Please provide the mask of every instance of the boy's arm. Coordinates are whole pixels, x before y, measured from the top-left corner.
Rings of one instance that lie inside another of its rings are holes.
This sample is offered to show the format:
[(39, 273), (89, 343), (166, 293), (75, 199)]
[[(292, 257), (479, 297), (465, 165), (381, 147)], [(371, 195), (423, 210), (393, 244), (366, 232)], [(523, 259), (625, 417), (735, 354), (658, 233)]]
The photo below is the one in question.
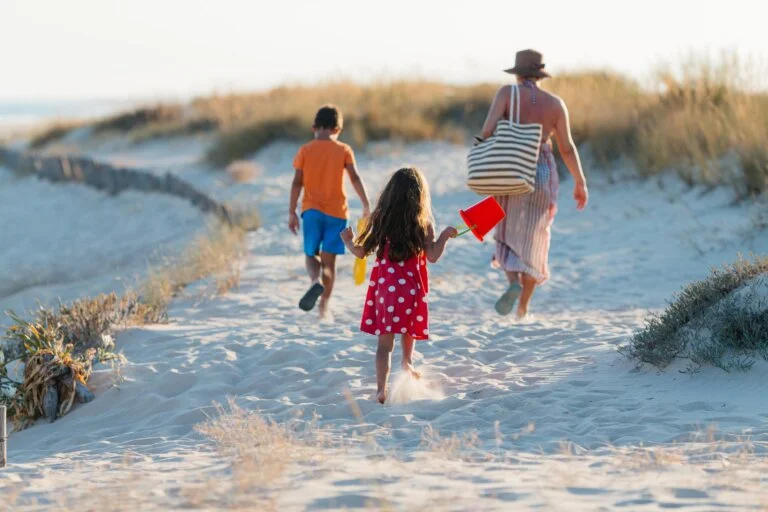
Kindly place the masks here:
[(427, 241), (425, 249), (427, 260), (433, 263), (437, 262), (444, 252), (447, 241), (451, 238), (455, 237), (458, 232), (454, 227), (447, 227), (442, 231), (436, 241), (434, 237), (434, 229), (431, 225), (428, 232)]
[(366, 218), (370, 215), (370, 205), (366, 187), (356, 167), (356, 163), (348, 163), (345, 167), (349, 175), (351, 183), (362, 203), (363, 207), (363, 217)]
[(294, 178), (292, 184), (290, 195), (289, 216), (289, 220), (288, 222), (290, 231), (294, 234), (297, 234), (299, 229), (299, 219), (296, 211), (300, 194), (303, 187), (303, 171), (300, 169), (296, 169)]

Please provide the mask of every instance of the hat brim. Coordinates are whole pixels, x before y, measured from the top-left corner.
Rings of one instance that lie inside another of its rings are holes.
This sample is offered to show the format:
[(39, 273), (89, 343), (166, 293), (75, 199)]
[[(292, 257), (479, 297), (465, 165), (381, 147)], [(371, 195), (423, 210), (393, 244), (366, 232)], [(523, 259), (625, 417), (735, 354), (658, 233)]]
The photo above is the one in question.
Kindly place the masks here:
[(504, 72), (521, 76), (543, 78), (548, 78), (552, 76), (542, 69), (522, 69), (515, 67), (512, 68), (506, 69), (505, 68)]

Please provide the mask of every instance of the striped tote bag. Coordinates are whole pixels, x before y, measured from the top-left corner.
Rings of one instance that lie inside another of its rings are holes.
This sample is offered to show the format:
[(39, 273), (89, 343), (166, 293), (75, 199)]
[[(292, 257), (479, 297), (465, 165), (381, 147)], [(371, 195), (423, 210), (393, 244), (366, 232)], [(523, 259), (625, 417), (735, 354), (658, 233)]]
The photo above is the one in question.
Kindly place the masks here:
[(468, 156), (468, 173), (467, 184), (470, 189), (481, 195), (520, 195), (532, 192), (534, 188), (543, 127), (539, 124), (519, 124), (520, 98), (518, 86), (512, 85), (509, 121), (503, 119), (498, 122), (494, 134), (472, 148)]

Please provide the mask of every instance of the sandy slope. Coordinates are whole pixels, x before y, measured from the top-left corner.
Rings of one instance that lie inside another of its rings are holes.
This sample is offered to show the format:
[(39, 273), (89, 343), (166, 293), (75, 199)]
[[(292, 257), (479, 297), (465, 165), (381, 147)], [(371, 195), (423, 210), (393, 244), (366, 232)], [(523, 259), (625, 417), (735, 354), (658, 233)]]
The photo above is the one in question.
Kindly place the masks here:
[[(466, 237), (452, 242), (442, 262), (431, 267), (431, 341), (418, 344), (418, 364), (427, 374), (423, 385), (399, 379), (387, 407), (372, 402), (374, 340), (357, 329), (365, 289), (352, 286), (351, 258), (342, 259), (335, 305), (336, 324), (318, 324), (313, 314), (298, 314), (295, 305), (306, 286), (299, 239), (286, 234), (284, 223), (293, 146), (277, 144), (257, 156), (267, 173), (245, 192), (259, 202), (267, 227), (249, 236), (250, 254), (239, 290), (216, 300), (202, 300), (193, 289), (173, 305), (170, 325), (127, 331), (117, 339), (131, 363), (121, 389), (110, 388), (107, 373), (96, 377), (98, 399), (51, 425), (43, 424), (12, 436), (9, 455), (14, 466), (0, 474), (0, 492), (14, 493), (18, 504), (52, 504), (62, 496), (94, 501), (100, 493), (91, 487), (67, 488), (69, 480), (91, 481), (106, 493), (124, 492), (122, 500), (103, 501), (103, 508), (194, 506), (187, 489), (207, 483), (208, 508), (227, 504), (233, 471), (192, 427), (204, 420), (212, 402), (235, 396), (239, 404), (281, 422), (302, 422), (317, 414), (316, 427), (331, 437), (331, 445), (317, 448), (314, 459), (291, 466), (271, 491), (262, 491), (279, 510), (356, 507), (409, 509), (508, 510), (513, 507), (571, 510), (623, 507), (633, 510), (684, 506), (696, 510), (748, 508), (768, 503), (760, 474), (765, 468), (761, 458), (744, 465), (727, 453), (748, 448), (760, 455), (768, 438), (765, 364), (744, 375), (709, 369), (693, 375), (680, 373), (681, 365), (662, 372), (638, 368), (618, 356), (615, 349), (641, 324), (647, 308), (660, 308), (671, 293), (690, 280), (704, 276), (709, 266), (733, 260), (738, 252), (768, 250), (766, 233), (756, 231), (752, 208), (732, 205), (728, 193), (685, 189), (675, 182), (606, 184), (593, 180), (591, 208), (576, 214), (564, 183), (551, 254), (553, 278), (534, 298), (535, 318), (520, 324), (495, 315), (491, 305), (503, 288), (502, 278), (488, 267), (491, 246)], [(430, 181), (439, 225), (458, 222), (456, 211), (477, 199), (463, 187), (463, 149), (427, 144), (361, 156), (361, 167), (373, 191), (381, 187), (390, 172), (406, 161), (421, 166)], [(441, 436), (476, 434), (476, 438), (457, 449), (437, 440)], [(363, 415), (357, 418), (343, 391), (349, 390)], [(716, 423), (718, 444), (701, 432)], [(356, 441), (361, 434), (372, 434), (376, 447)]]
[[(71, 184), (54, 184), (31, 178), (19, 178), (0, 166), (0, 217), (2, 224), (0, 231), (0, 313), (10, 308), (20, 313), (37, 306), (37, 302), (50, 303), (59, 298), (66, 300), (136, 285), (151, 263), (158, 263), (162, 257), (181, 247), (205, 226), (205, 220), (198, 210), (177, 198), (129, 192), (113, 197), (81, 185)], [(3, 314), (0, 318), (0, 326), (7, 325)]]

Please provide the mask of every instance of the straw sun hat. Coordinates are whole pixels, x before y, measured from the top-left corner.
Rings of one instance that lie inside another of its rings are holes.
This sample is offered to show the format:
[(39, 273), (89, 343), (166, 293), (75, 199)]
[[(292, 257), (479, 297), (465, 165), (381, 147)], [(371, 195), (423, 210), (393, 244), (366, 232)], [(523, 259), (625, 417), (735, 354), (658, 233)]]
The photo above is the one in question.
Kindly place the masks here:
[(503, 71), (523, 77), (531, 77), (544, 78), (550, 76), (544, 69), (543, 57), (541, 53), (531, 49), (528, 49), (517, 52), (515, 62), (515, 66), (509, 69)]

